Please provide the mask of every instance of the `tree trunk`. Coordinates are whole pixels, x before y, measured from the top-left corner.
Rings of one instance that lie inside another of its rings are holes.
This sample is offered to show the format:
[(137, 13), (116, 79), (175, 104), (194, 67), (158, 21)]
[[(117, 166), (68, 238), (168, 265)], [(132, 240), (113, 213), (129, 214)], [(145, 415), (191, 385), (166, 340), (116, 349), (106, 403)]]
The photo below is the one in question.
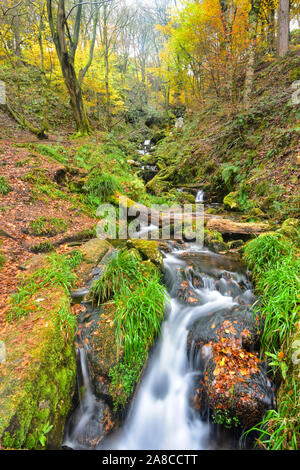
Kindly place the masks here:
[(103, 58), (104, 58), (105, 82), (105, 97), (106, 103), (105, 102), (106, 123), (107, 129), (110, 133), (111, 129), (111, 104), (110, 81), (110, 75), (109, 52), (109, 47), (110, 49), (108, 34), (108, 17), (107, 6), (105, 3), (103, 10), (103, 38), (104, 54)]
[(279, 56), (283, 57), (287, 54), (289, 47), (289, 32), (290, 10), (290, 0), (279, 0), (278, 17), (278, 25), (277, 48), (277, 52)]
[(261, 0), (252, 0), (251, 5), (251, 9), (249, 13), (249, 40), (248, 57), (248, 61), (246, 69), (245, 85), (244, 94), (244, 104), (246, 111), (249, 107), (251, 102), (251, 95), (254, 77), (254, 67), (256, 47), (256, 41), (258, 18), (261, 4)]
[(272, 53), (275, 49), (275, 8), (274, 10), (273, 8), (269, 10), (268, 15), (267, 37), (267, 39), (268, 51)]
[(47, 0), (47, 7), (49, 22), (53, 40), (55, 45), (65, 83), (69, 94), (71, 107), (76, 125), (77, 133), (80, 135), (85, 135), (91, 133), (90, 125), (85, 110), (83, 99), (81, 86), (76, 74), (74, 65), (75, 55), (78, 43), (79, 32), (80, 28), (82, 1), (79, 4), (77, 11), (76, 20), (74, 30), (74, 36), (71, 41), (70, 51), (68, 51), (67, 43), (65, 35), (66, 33), (66, 29), (65, 0), (59, 0), (57, 12), (57, 24), (55, 29), (52, 8), (52, 0)]

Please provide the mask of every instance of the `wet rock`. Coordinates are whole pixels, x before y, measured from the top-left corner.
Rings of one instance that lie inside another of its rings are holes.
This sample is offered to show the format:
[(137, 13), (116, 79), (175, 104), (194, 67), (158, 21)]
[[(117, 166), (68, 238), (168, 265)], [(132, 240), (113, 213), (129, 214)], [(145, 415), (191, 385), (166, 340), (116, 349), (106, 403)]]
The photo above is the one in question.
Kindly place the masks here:
[[(225, 296), (229, 296), (234, 298), (242, 294), (242, 290), (238, 283), (234, 280), (230, 278), (226, 279), (223, 273), (223, 276), (215, 283), (215, 287), (218, 292)], [(231, 275), (228, 272), (229, 276)]]
[[(113, 322), (114, 316), (114, 304), (108, 304), (102, 306), (98, 309), (90, 313), (85, 313), (81, 327), (78, 333), (81, 341), (87, 348), (87, 354), (92, 380), (94, 387), (96, 396), (110, 400), (109, 391), (109, 371), (120, 362), (120, 355), (117, 346), (115, 326)], [(75, 342), (77, 341), (75, 336)]]
[(228, 247), (226, 243), (222, 241), (216, 240), (211, 240), (209, 243), (208, 248), (212, 251), (216, 253), (225, 252), (228, 250)]
[[(82, 402), (82, 406), (77, 408), (77, 409), (72, 415), (68, 423), (68, 429), (69, 435), (65, 442), (68, 444), (69, 440), (77, 450), (92, 449), (96, 449), (103, 439), (115, 426), (115, 418), (114, 418), (110, 408), (104, 401), (95, 399), (95, 398), (91, 396)], [(80, 426), (81, 420), (85, 420), (85, 426)]]
[(253, 319), (253, 311), (251, 307), (243, 305), (236, 305), (227, 309), (223, 308), (207, 316), (201, 317), (191, 326), (188, 337), (188, 351), (190, 351), (192, 346), (194, 350), (199, 350), (204, 345), (210, 342), (216, 343), (220, 341), (222, 337), (239, 340), (241, 346), (248, 350), (252, 350), (257, 347), (259, 341), (258, 316)]
[(209, 407), (212, 409), (215, 416), (223, 413), (241, 426), (248, 428), (258, 423), (266, 411), (274, 406), (274, 390), (270, 381), (266, 376), (263, 365), (259, 360), (257, 353), (250, 353), (241, 349), (239, 341), (223, 338), (223, 341), (212, 345), (213, 352), (212, 356), (206, 363), (204, 374), (204, 389), (208, 402)]

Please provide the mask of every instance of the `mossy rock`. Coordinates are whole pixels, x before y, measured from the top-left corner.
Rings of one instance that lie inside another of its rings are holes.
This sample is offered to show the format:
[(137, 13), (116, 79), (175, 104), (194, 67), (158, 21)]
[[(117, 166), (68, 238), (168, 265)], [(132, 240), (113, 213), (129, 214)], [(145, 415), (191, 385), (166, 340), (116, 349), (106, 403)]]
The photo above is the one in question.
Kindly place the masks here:
[(300, 239), (299, 222), (297, 219), (289, 218), (284, 221), (281, 226), (277, 231), (277, 232), (282, 234), (286, 236), (288, 238), (292, 240), (297, 242), (299, 245)]
[(146, 154), (148, 155), (144, 155), (139, 158), (140, 163), (144, 164), (145, 165), (151, 165), (151, 166), (156, 164), (156, 158), (155, 156), (151, 154)]
[(243, 246), (244, 248), (245, 242), (242, 240), (233, 240), (228, 242), (228, 245), (230, 249), (242, 249)]
[(211, 240), (208, 245), (208, 248), (212, 251), (216, 253), (224, 252), (228, 250), (228, 247), (226, 243), (225, 242), (221, 242), (218, 240)]
[(265, 213), (259, 208), (255, 207), (250, 210), (249, 215), (248, 213), (249, 218), (256, 218), (260, 219), (261, 218), (265, 218), (267, 217)]
[(127, 241), (127, 247), (136, 249), (141, 255), (144, 260), (149, 260), (155, 265), (162, 269), (163, 263), (163, 259), (161, 254), (158, 248), (158, 243), (155, 241), (144, 240), (138, 239), (131, 239)]
[(212, 231), (205, 228), (204, 231), (205, 242), (208, 244), (213, 240), (217, 240), (218, 241), (221, 243), (224, 241), (221, 233), (217, 231)]
[[(38, 295), (48, 300), (40, 304), (38, 308), (30, 312), (27, 317), (23, 317), (15, 324), (14, 328), (8, 328), (1, 334), (1, 338), (6, 344), (6, 362), (0, 365), (2, 379), (0, 383), (0, 443), (3, 448), (24, 449), (61, 448), (65, 422), (72, 406), (72, 397), (75, 390), (76, 372), (76, 366), (72, 330), (66, 335), (58, 325), (57, 320), (62, 305), (66, 306), (71, 311), (69, 300), (64, 289), (60, 287), (56, 287), (42, 290)], [(49, 433), (44, 431), (50, 428)]]
[(146, 187), (149, 192), (157, 196), (159, 196), (166, 192), (168, 192), (171, 188), (171, 184), (168, 182), (159, 178), (158, 174), (151, 180), (147, 183)]
[(224, 204), (232, 209), (238, 209), (239, 207), (238, 198), (239, 194), (238, 191), (235, 191), (228, 194), (224, 197), (223, 202)]
[(107, 240), (103, 240), (96, 238), (90, 240), (80, 247), (79, 249), (82, 253), (84, 257), (84, 261), (87, 263), (95, 265), (101, 260), (111, 247), (110, 243)]
[[(108, 304), (104, 304), (97, 310), (93, 312), (88, 316), (85, 313), (85, 320), (86, 324), (81, 334), (84, 341), (88, 346), (88, 358), (93, 380), (98, 397), (102, 394), (108, 394), (109, 371), (119, 363), (121, 355), (118, 350), (116, 330), (114, 325), (115, 311), (115, 303), (110, 303)], [(103, 377), (102, 384), (99, 378)]]

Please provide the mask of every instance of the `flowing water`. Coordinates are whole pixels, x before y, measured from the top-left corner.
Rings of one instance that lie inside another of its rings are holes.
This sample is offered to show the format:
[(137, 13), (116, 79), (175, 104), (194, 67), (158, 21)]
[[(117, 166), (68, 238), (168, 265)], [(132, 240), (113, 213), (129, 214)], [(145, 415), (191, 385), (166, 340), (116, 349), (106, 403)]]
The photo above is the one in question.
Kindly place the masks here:
[[(103, 404), (95, 399), (89, 378), (84, 346), (79, 353), (79, 386), (85, 385), (85, 393), (67, 429), (64, 445), (74, 449), (82, 448), (135, 449), (194, 449), (233, 448), (237, 446), (233, 435), (217, 436), (218, 428), (202, 418), (192, 405), (192, 397), (195, 384), (202, 378), (203, 370), (198, 354), (187, 353), (187, 339), (190, 327), (198, 319), (233, 306), (238, 302), (235, 297), (242, 294), (250, 296), (249, 284), (239, 265), (228, 258), (210, 252), (191, 244), (182, 250), (179, 246), (164, 256), (165, 280), (170, 298), (160, 337), (152, 353), (147, 367), (138, 389), (130, 411), (120, 430), (98, 444), (102, 429), (97, 418), (103, 410)], [(199, 304), (195, 306), (181, 300), (178, 287), (182, 281), (183, 277), (189, 280), (189, 287), (199, 299)], [(225, 269), (236, 289), (229, 293), (225, 278), (223, 294), (215, 287), (216, 279), (220, 278)], [(196, 288), (188, 274), (196, 265), (201, 270), (203, 282), (202, 288)], [(89, 441), (93, 440), (93, 445), (84, 443), (83, 435), (90, 435)]]

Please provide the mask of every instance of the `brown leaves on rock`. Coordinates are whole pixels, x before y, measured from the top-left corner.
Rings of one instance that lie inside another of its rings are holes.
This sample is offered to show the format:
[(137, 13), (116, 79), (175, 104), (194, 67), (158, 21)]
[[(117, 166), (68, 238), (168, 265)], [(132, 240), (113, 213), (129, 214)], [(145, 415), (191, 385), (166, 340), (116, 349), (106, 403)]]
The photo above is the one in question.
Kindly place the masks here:
[(258, 366), (259, 360), (257, 352), (253, 354), (241, 349), (239, 339), (226, 338), (222, 337), (220, 342), (211, 345), (213, 352), (213, 360), (215, 364), (215, 367), (213, 371), (214, 379), (213, 385), (216, 393), (224, 394), (227, 397), (229, 397), (235, 384), (244, 381), (244, 379), (258, 372)]

